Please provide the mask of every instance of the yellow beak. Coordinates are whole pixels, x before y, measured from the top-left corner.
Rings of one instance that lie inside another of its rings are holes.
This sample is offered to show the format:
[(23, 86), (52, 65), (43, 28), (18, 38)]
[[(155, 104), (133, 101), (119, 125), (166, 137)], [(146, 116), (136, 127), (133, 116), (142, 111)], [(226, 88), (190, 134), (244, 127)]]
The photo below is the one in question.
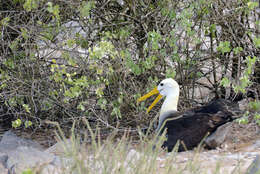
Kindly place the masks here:
[(158, 89), (156, 88), (158, 87), (155, 88), (148, 93), (141, 97), (136, 101), (140, 102), (143, 101), (152, 96), (152, 95), (159, 94), (157, 97), (149, 107), (147, 110), (147, 114), (156, 104), (157, 102), (158, 104), (158, 102), (163, 96), (160, 94), (159, 93)]

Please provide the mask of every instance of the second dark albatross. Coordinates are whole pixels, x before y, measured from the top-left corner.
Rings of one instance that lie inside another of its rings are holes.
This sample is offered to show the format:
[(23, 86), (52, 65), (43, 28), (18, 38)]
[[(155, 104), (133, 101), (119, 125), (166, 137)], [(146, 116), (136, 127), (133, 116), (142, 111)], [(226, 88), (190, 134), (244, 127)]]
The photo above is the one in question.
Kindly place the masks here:
[(171, 78), (167, 78), (160, 82), (158, 86), (148, 93), (138, 99), (139, 102), (145, 100), (152, 95), (159, 94), (155, 100), (148, 109), (147, 112), (149, 112), (152, 108), (161, 98), (166, 97), (163, 103), (160, 111), (159, 122), (156, 131), (158, 135), (161, 135), (166, 128), (166, 134), (167, 140), (163, 143), (163, 147), (167, 148), (170, 153), (173, 149), (178, 140), (181, 141), (180, 145), (178, 150), (181, 151), (193, 149), (195, 147), (209, 134), (215, 131), (218, 126), (222, 125), (227, 122), (232, 121), (236, 114), (231, 110), (235, 107), (233, 103), (223, 99), (219, 99), (212, 101), (206, 105), (201, 107), (193, 108), (187, 111), (183, 112), (178, 112), (177, 107), (179, 96), (179, 86), (177, 82)]

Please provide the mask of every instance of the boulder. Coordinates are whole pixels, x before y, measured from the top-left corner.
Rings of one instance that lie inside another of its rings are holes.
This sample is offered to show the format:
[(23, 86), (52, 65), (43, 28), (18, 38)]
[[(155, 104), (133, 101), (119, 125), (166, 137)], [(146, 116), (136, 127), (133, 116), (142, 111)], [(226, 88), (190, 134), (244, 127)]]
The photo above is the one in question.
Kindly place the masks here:
[(24, 146), (20, 146), (15, 149), (16, 150), (11, 151), (8, 153), (8, 157), (6, 165), (7, 169), (11, 170), (13, 172), (18, 173), (22, 173), (23, 170), (34, 168), (38, 166), (42, 166), (47, 165), (53, 161), (54, 159), (54, 155), (50, 153), (44, 152), (32, 147)]
[(8, 131), (4, 133), (2, 138), (0, 142), (0, 152), (8, 153), (14, 150), (20, 146), (24, 146), (31, 147), (41, 150), (43, 150), (43, 147), (39, 144), (31, 140), (24, 139), (17, 136), (12, 132), (10, 131)]
[(69, 139), (65, 139), (67, 140), (57, 142), (57, 143), (45, 150), (45, 152), (54, 154), (56, 155), (65, 154), (65, 152), (72, 149), (73, 147), (73, 142)]
[(3, 166), (4, 165), (0, 163), (0, 173), (3, 174), (8, 174), (8, 169), (7, 169)]
[(205, 143), (206, 144), (208, 148), (213, 149), (218, 148), (216, 147), (221, 147), (222, 143), (225, 141), (226, 137), (231, 130), (232, 127), (230, 126), (232, 125), (231, 122), (229, 122), (217, 128), (217, 130), (208, 137), (206, 138)]

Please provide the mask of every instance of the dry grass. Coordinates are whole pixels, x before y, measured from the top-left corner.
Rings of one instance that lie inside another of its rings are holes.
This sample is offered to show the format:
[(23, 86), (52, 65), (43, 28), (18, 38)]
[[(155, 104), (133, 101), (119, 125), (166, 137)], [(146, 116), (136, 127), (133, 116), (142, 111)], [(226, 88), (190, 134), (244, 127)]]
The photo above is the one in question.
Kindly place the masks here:
[[(160, 148), (163, 141), (163, 137), (156, 138), (152, 138), (139, 132), (139, 137), (140, 139), (138, 144), (133, 144), (130, 136), (126, 132), (120, 139), (116, 138), (116, 132), (112, 133), (106, 140), (101, 140), (98, 131), (93, 132), (90, 128), (86, 137), (91, 137), (91, 143), (80, 143), (79, 139), (73, 132), (69, 142), (66, 139), (60, 130), (59, 136), (60, 140), (64, 141), (64, 147), (65, 153), (62, 158), (63, 168), (61, 169), (62, 173), (85, 174), (89, 173), (102, 174), (111, 174), (109, 173), (118, 174), (156, 174), (160, 173), (165, 174), (185, 174), (189, 173), (196, 174), (207, 173), (210, 171), (216, 174), (229, 173), (231, 172), (228, 170), (224, 169), (223, 162), (220, 160), (209, 166), (208, 167), (200, 157), (201, 152), (199, 148), (194, 152), (181, 155), (175, 151), (177, 151), (177, 145), (172, 153), (168, 153)], [(241, 174), (240, 163), (232, 169), (232, 173), (237, 174)], [(153, 147), (156, 143), (157, 147)]]

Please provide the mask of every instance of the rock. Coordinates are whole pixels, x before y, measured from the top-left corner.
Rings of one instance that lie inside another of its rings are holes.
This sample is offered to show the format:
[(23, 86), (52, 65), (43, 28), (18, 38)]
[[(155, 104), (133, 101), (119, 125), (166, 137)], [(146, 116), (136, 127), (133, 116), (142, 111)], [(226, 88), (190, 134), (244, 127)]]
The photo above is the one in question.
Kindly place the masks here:
[(3, 164), (0, 163), (0, 173), (3, 174), (8, 174), (8, 169), (5, 168)]
[(20, 146), (24, 146), (31, 147), (41, 150), (43, 149), (41, 145), (31, 140), (24, 139), (16, 136), (15, 134), (10, 131), (6, 131), (8, 132), (5, 132), (0, 142), (0, 152), (8, 153), (14, 150)]
[(244, 150), (246, 151), (250, 151), (248, 152), (253, 151), (254, 151), (258, 149), (260, 149), (260, 140), (258, 139), (253, 142), (253, 143), (246, 147), (245, 148)]
[(22, 173), (22, 171), (27, 169), (29, 168), (33, 168), (37, 166), (40, 166), (47, 165), (53, 161), (54, 159), (54, 155), (46, 152), (41, 151), (35, 148), (26, 146), (19, 146), (18, 148), (10, 152), (9, 152), (8, 156), (7, 165), (6, 167), (16, 173)]
[(20, 138), (10, 131), (4, 133), (3, 137), (0, 142), (0, 174), (10, 173), (14, 174), (23, 172), (30, 169), (34, 172), (38, 173), (47, 174), (52, 173), (56, 174), (63, 173), (64, 168), (68, 170), (74, 162), (72, 159), (63, 157), (66, 153), (74, 148), (74, 144), (72, 144), (71, 140), (62, 141), (57, 143), (53, 146), (44, 151), (41, 145), (31, 140)]
[[(74, 159), (71, 157), (67, 157), (55, 156), (55, 158), (51, 163), (46, 166), (45, 165), (42, 171), (42, 174), (57, 173), (61, 174), (62, 173), (67, 173), (63, 171), (71, 171), (71, 169), (75, 167), (75, 163), (76, 163), (75, 159)], [(80, 158), (78, 158), (82, 160), (84, 159)]]
[(61, 167), (56, 166), (51, 164), (46, 165), (48, 166), (44, 166), (44, 167), (41, 171), (40, 173), (43, 174), (60, 174), (64, 173), (64, 172)]
[[(66, 168), (70, 166), (70, 163), (71, 165), (74, 161), (75, 160), (71, 157), (66, 157), (66, 154), (65, 157), (63, 153), (63, 156), (55, 156), (55, 158), (52, 162), (51, 164), (55, 166), (64, 167)], [(82, 158), (81, 156), (80, 159)]]
[(69, 139), (68, 139), (64, 141), (60, 141), (55, 144), (47, 149), (46, 148), (45, 152), (50, 153), (57, 155), (66, 153), (66, 151), (70, 151), (73, 147), (73, 142)]
[(260, 156), (258, 155), (257, 155), (254, 160), (248, 168), (246, 174), (256, 174), (260, 172)]
[(227, 123), (217, 128), (217, 130), (212, 134), (208, 137), (206, 138), (205, 142), (207, 146), (211, 149), (215, 149), (216, 147), (220, 147), (225, 140), (228, 133), (229, 131), (230, 133), (231, 127), (231, 122), (230, 122), (228, 123)]
[(6, 166), (6, 161), (7, 163), (8, 155), (5, 153), (1, 153), (0, 151), (0, 164), (2, 164), (5, 168)]

